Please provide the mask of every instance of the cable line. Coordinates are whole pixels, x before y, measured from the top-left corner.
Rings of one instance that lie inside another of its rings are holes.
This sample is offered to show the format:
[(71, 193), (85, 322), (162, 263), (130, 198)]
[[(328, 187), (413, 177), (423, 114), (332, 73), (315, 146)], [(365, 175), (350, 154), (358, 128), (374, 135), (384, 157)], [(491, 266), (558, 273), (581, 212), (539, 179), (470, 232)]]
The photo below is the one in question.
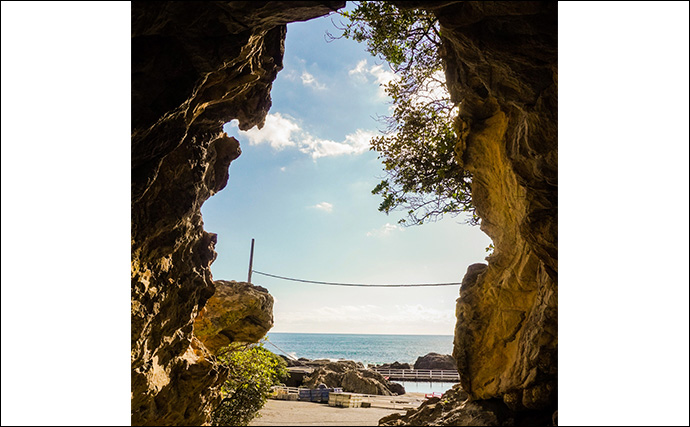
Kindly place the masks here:
[(343, 283), (316, 281), (302, 279), (292, 278), (265, 273), (256, 270), (252, 270), (254, 273), (269, 277), (285, 280), (323, 285), (334, 286), (363, 287), (420, 287), (443, 286), (448, 286), (461, 285), (461, 282), (438, 283), (426, 284), (363, 284)]
[(268, 338), (267, 336), (264, 338), (268, 344), (272, 345), (274, 347), (280, 351), (293, 361), (297, 361), (298, 359), (295, 357), (289, 354), (279, 347), (271, 342)]

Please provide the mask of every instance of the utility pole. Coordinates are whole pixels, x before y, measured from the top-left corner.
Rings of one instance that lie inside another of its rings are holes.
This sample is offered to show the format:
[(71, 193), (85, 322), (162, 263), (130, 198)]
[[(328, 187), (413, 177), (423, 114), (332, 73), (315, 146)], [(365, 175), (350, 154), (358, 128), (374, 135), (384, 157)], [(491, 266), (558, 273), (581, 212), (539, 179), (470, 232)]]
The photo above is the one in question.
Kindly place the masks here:
[(255, 240), (256, 239), (252, 238), (251, 245), (250, 255), (249, 264), (248, 278), (246, 282), (251, 283), (252, 272), (253, 268), (254, 245)]

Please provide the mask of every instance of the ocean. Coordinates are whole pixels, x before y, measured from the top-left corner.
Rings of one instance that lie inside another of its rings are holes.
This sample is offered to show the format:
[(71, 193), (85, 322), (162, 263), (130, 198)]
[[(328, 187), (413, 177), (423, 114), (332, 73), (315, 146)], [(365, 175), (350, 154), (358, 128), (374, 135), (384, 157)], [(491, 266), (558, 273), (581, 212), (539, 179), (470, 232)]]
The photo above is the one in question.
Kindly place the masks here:
[(384, 335), (350, 334), (284, 333), (268, 333), (268, 341), (279, 348), (274, 347), (270, 344), (266, 345), (267, 349), (279, 353), (284, 352), (297, 358), (302, 357), (310, 359), (345, 359), (370, 364), (392, 363), (396, 361), (413, 365), (417, 358), (432, 352), (443, 354), (451, 354), (453, 345), (453, 335)]
[[(310, 359), (341, 359), (358, 361), (365, 365), (372, 364), (392, 363), (396, 361), (413, 365), (417, 358), (432, 352), (443, 354), (451, 354), (453, 345), (453, 335), (385, 335), (351, 334), (281, 333), (269, 333), (266, 348), (278, 354), (287, 354), (296, 358), (303, 357)], [(442, 392), (449, 389), (454, 383), (430, 382), (407, 382), (401, 382), (408, 392)]]

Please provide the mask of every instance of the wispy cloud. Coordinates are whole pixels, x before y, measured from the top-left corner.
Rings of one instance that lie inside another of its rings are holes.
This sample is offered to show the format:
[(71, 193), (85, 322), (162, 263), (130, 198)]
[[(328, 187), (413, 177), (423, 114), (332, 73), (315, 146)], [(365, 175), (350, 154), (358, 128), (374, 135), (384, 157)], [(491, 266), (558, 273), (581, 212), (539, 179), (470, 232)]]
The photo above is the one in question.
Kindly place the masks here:
[(379, 88), (376, 95), (380, 98), (385, 98), (387, 95), (385, 91), (385, 86), (392, 80), (400, 78), (390, 70), (384, 69), (383, 65), (374, 65), (370, 67), (367, 62), (367, 60), (362, 60), (357, 63), (355, 67), (349, 70), (348, 74), (357, 80), (363, 82), (367, 82), (371, 79), (379, 84)]
[(378, 237), (390, 235), (392, 233), (398, 231), (405, 231), (401, 226), (387, 223), (379, 228), (370, 231), (366, 233), (366, 237)]
[(321, 210), (325, 212), (330, 213), (333, 211), (333, 205), (330, 203), (326, 202), (322, 202), (315, 205), (309, 207), (316, 209)]
[(303, 324), (313, 324), (313, 319), (337, 319), (338, 325), (348, 325), (356, 327), (371, 327), (372, 324), (376, 324), (379, 330), (388, 326), (396, 330), (405, 330), (416, 327), (422, 324), (428, 327), (432, 325), (452, 325), (456, 322), (453, 309), (441, 310), (419, 304), (410, 304), (387, 306), (382, 306), (371, 304), (358, 305), (323, 306), (307, 311), (276, 311), (276, 323), (286, 327)]
[(302, 82), (305, 86), (309, 86), (318, 90), (322, 90), (327, 89), (325, 85), (317, 81), (317, 80), (313, 75), (306, 71), (303, 71), (301, 78)]
[(360, 61), (359, 61), (355, 67), (355, 68), (349, 70), (348, 73), (351, 76), (353, 76), (358, 79), (365, 81), (367, 80), (366, 73), (367, 75), (367, 61), (368, 60), (364, 59)]
[(315, 160), (319, 158), (344, 155), (356, 155), (361, 154), (369, 150), (371, 139), (378, 134), (373, 131), (358, 129), (353, 133), (346, 135), (343, 141), (336, 141), (318, 138), (303, 130), (291, 117), (277, 113), (272, 113), (267, 115), (264, 127), (260, 129), (255, 127), (246, 132), (238, 130), (239, 134), (248, 137), (250, 145), (267, 144), (278, 151), (288, 147), (295, 147)]

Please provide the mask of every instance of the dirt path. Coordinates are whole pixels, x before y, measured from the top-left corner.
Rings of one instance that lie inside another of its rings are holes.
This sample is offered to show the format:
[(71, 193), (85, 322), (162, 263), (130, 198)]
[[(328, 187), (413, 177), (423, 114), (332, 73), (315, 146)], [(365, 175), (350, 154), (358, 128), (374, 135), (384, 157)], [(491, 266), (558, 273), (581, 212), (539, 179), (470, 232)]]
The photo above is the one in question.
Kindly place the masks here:
[(310, 402), (277, 400), (269, 399), (264, 407), (260, 412), (261, 417), (255, 419), (248, 425), (253, 426), (377, 426), (380, 418), (395, 412), (404, 413), (405, 409), (382, 408), (378, 407), (364, 408), (346, 408), (332, 407), (325, 404)]

